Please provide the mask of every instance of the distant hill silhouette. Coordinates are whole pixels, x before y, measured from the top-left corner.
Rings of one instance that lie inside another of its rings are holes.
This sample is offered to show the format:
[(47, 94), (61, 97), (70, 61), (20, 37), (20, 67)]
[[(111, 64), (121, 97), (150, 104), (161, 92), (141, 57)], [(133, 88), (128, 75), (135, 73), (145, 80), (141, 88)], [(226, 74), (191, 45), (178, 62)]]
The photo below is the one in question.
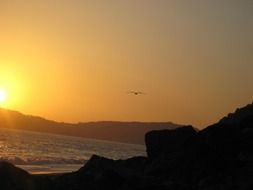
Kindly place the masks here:
[(21, 130), (27, 130), (31, 131), (49, 133), (80, 137), (91, 138), (103, 140), (122, 142), (127, 143), (140, 144), (144, 144), (144, 135), (149, 131), (153, 130), (168, 129), (173, 129), (181, 126), (170, 122), (123, 122), (109, 121), (91, 122), (72, 124), (74, 123), (68, 123), (58, 122), (50, 120), (45, 119), (41, 117), (26, 115), (19, 112), (0, 108), (0, 128), (9, 128)]

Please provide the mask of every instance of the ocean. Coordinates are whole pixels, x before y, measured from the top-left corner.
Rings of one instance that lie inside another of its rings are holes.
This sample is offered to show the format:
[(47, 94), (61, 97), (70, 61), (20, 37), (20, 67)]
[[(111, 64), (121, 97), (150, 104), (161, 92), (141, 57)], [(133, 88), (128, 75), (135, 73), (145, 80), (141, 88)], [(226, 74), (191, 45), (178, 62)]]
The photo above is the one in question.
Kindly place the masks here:
[(90, 158), (94, 154), (113, 159), (126, 159), (135, 156), (146, 156), (145, 146), (139, 145), (121, 143), (98, 140), (74, 137), (34, 132), (0, 128), (0, 160), (8, 161), (23, 169), (33, 174), (50, 173), (59, 173), (76, 171), (86, 163)]

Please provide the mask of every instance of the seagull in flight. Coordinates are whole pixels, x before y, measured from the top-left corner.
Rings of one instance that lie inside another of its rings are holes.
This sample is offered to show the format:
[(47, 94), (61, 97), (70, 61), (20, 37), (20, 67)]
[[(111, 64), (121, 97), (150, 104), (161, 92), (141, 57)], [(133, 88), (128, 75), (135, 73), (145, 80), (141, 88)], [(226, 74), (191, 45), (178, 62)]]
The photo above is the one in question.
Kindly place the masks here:
[(128, 94), (132, 94), (137, 96), (138, 95), (145, 95), (146, 93), (139, 91), (129, 91)]

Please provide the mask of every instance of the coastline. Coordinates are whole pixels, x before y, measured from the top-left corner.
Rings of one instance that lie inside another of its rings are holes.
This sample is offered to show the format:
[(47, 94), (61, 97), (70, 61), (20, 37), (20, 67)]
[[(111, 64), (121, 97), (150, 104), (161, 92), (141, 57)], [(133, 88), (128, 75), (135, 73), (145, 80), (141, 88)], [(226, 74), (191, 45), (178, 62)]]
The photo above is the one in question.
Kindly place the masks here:
[(86, 162), (82, 163), (84, 164), (58, 164), (40, 165), (15, 165), (18, 167), (30, 173), (31, 174), (36, 174), (34, 175), (41, 174), (46, 174), (44, 175), (51, 174), (57, 174), (70, 173), (76, 171), (82, 167)]
[(217, 123), (209, 126), (203, 130), (197, 131), (193, 126), (186, 126), (172, 130), (160, 130), (148, 132), (145, 136), (145, 140), (147, 156), (138, 156), (126, 159), (115, 160), (96, 155), (94, 155), (80, 168), (74, 172), (64, 173), (51, 173), (47, 174), (43, 173), (31, 174), (24, 170), (6, 162), (0, 162), (0, 184), (1, 190), (84, 190), (82, 189), (93, 190), (107, 189), (114, 190), (150, 190), (157, 189), (161, 190), (174, 189), (183, 190), (187, 189), (192, 190), (218, 190), (252, 190), (253, 186), (252, 176), (253, 170), (253, 104), (234, 112)]

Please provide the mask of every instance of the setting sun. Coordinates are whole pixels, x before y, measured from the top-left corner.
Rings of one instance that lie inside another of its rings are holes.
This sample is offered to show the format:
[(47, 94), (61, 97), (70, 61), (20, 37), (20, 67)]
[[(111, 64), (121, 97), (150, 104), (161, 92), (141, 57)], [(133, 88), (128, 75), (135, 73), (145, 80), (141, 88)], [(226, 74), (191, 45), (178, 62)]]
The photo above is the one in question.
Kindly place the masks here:
[(0, 89), (0, 103), (6, 102), (5, 101), (7, 97), (6, 91), (4, 89)]

